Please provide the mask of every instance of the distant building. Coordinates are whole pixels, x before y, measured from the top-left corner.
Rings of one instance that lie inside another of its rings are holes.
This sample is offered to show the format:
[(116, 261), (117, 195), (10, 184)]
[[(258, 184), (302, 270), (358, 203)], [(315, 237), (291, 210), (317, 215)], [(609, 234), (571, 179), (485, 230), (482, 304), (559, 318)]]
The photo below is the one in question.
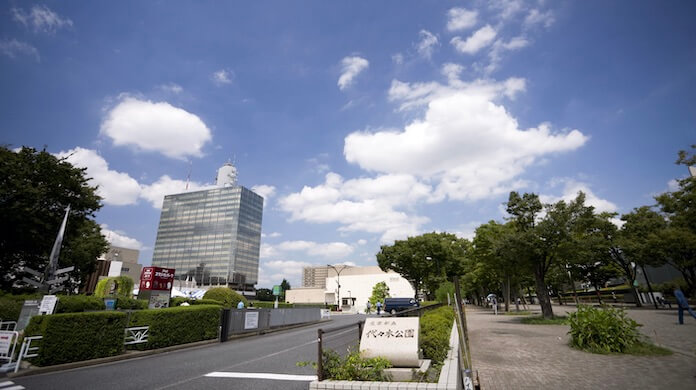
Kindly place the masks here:
[[(377, 266), (370, 266), (366, 267), (348, 267), (341, 271), (339, 278), (334, 269), (329, 268), (322, 287), (314, 286), (306, 286), (286, 291), (286, 301), (292, 303), (338, 304), (339, 294), (338, 282), (340, 278), (340, 305), (344, 311), (355, 311), (364, 313), (367, 301), (371, 297), (373, 287), (380, 282), (385, 282), (389, 288), (390, 297), (414, 297), (415, 291), (409, 282), (400, 275), (392, 271), (384, 272)], [(306, 273), (307, 268), (323, 268), (321, 267), (306, 267), (303, 271), (303, 277)]]
[(302, 287), (315, 288), (326, 288), (326, 279), (328, 275), (329, 266), (313, 266), (311, 267), (304, 267), (303, 272)]
[(219, 169), (217, 177), (217, 188), (170, 195), (165, 196), (152, 259), (152, 266), (176, 269), (176, 280), (194, 280), (200, 287), (223, 285), (242, 291), (251, 291), (258, 280), (259, 257), (263, 204), (263, 198), (245, 187), (237, 185), (237, 171), (230, 162)]
[(136, 286), (139, 281), (142, 265), (138, 264), (139, 250), (120, 247), (111, 245), (108, 251), (97, 259), (97, 264), (96, 269), (88, 278), (82, 290), (83, 293), (92, 294), (99, 280), (106, 277), (115, 276), (129, 276), (133, 281)]

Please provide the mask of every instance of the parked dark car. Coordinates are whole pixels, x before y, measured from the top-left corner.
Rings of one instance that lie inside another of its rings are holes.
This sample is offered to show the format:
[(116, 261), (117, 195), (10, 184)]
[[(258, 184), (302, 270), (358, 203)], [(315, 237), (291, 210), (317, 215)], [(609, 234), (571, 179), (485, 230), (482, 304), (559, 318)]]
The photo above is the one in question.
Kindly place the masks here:
[(419, 307), (419, 303), (413, 298), (385, 298), (384, 303), (384, 311), (388, 313), (394, 314), (397, 312), (414, 308)]

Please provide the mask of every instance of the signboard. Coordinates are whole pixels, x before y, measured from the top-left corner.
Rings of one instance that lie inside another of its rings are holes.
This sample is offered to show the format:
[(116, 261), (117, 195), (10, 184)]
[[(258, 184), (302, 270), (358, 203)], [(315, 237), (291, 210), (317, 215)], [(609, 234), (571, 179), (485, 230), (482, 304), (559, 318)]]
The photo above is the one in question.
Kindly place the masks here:
[(13, 342), (13, 340), (18, 333), (14, 331), (0, 331), (0, 355), (5, 355), (5, 356), (9, 355)]
[(418, 354), (419, 346), (419, 317), (406, 317), (402, 318), (369, 318), (365, 322), (360, 343), (360, 353), (364, 358), (381, 357), (387, 358), (395, 367), (419, 367), (419, 358)]
[(320, 309), (321, 319), (330, 318), (330, 309)]
[(139, 290), (146, 290), (171, 291), (173, 284), (175, 273), (175, 269), (170, 268), (150, 267), (143, 267), (141, 273)]
[(272, 291), (274, 296), (280, 296), (282, 293), (282, 287), (279, 285), (274, 285)]
[(164, 308), (169, 307), (170, 295), (169, 291), (152, 291), (149, 298), (149, 302), (148, 307), (152, 309)]
[(245, 318), (244, 329), (257, 329), (258, 327), (258, 323), (259, 313), (257, 312), (251, 312), (247, 311), (246, 313), (245, 311)]
[(58, 298), (54, 295), (45, 295), (42, 300), (39, 309), (39, 313), (42, 314), (53, 314)]
[(20, 331), (24, 329), (28, 324), (31, 318), (32, 317), (39, 314), (39, 308), (40, 302), (37, 300), (25, 300), (23, 304), (17, 324), (17, 330)]
[(115, 310), (116, 308), (117, 299), (113, 298), (104, 298), (105, 308), (107, 310)]

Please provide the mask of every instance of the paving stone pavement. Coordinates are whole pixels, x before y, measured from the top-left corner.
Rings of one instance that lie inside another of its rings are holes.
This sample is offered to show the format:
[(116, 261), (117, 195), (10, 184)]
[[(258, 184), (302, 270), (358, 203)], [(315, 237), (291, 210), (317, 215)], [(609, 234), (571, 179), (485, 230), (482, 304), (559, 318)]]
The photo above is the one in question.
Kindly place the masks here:
[[(696, 346), (696, 321), (692, 318), (682, 326), (676, 325), (676, 312), (645, 310), (628, 310), (629, 315), (644, 325), (640, 330), (652, 338), (657, 334), (658, 343), (676, 351), (678, 345), (682, 353), (677, 352), (670, 356), (654, 356), (604, 355), (587, 353), (569, 347), (568, 325), (527, 325), (519, 323), (521, 316), (493, 315), (493, 311), (467, 306), (467, 321), (474, 369), (478, 374), (482, 390), (521, 389), (655, 389), (696, 389), (696, 358), (692, 346)], [(554, 306), (554, 312), (559, 314), (575, 308)], [(679, 342), (680, 338), (687, 341)]]

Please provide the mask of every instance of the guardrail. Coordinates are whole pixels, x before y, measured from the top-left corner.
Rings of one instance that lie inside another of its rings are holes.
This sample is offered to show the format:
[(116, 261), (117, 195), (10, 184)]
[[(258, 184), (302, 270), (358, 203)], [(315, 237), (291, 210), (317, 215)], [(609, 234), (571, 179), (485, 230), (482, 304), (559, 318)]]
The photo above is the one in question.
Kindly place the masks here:
[(143, 343), (147, 343), (149, 334), (148, 335), (149, 330), (149, 326), (143, 326), (141, 327), (135, 327), (125, 328), (124, 345), (130, 345)]
[(15, 365), (14, 372), (18, 372), (22, 360), (28, 358), (37, 357), (39, 346), (32, 346), (32, 342), (37, 340), (41, 340), (44, 336), (28, 336), (30, 337), (25, 337), (20, 348), (20, 351)]
[(318, 346), (317, 369), (317, 376), (319, 381), (323, 381), (323, 358), (325, 350), (330, 350), (336, 352), (339, 356), (344, 357), (354, 348), (359, 348), (361, 334), (364, 321), (338, 327), (326, 329), (318, 329)]

